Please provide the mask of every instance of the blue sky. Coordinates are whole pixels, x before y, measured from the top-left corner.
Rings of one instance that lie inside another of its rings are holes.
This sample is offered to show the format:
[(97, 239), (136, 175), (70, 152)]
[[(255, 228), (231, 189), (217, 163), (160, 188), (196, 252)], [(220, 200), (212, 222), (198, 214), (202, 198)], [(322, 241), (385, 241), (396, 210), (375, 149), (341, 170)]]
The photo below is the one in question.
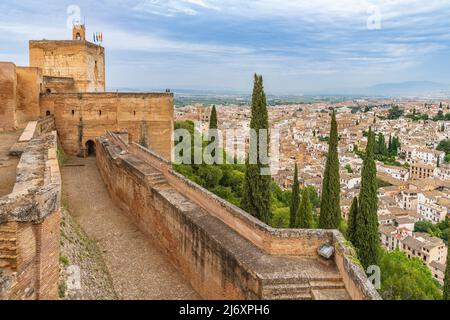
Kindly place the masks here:
[(77, 5), (86, 21), (90, 40), (94, 31), (101, 31), (104, 35), (107, 64), (107, 83), (108, 87), (203, 89), (249, 91), (252, 85), (252, 75), (255, 71), (264, 75), (266, 91), (272, 93), (309, 93), (337, 89), (350, 90), (380, 83), (424, 80), (450, 83), (450, 0), (386, 0), (382, 1), (350, 0), (156, 0), (130, 1), (126, 0), (98, 1), (18, 1), (2, 0), (0, 4), (0, 60), (12, 61), (19, 65), (28, 65), (27, 40), (32, 39), (68, 39), (72, 35), (66, 24), (72, 15), (68, 9), (70, 5)]

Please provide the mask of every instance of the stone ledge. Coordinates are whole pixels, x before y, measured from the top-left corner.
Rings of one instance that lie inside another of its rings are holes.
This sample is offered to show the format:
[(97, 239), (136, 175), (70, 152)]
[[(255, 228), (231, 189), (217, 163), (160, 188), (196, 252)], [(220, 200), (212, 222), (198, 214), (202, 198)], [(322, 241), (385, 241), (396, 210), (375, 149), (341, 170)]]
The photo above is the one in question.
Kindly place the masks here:
[(173, 97), (174, 95), (173, 93), (159, 92), (88, 92), (86, 93), (41, 93), (41, 97), (57, 98), (61, 97), (62, 98), (76, 98), (83, 99), (83, 97), (94, 97), (98, 99), (101, 98), (107, 99), (117, 97), (125, 97), (129, 98), (133, 97), (137, 98), (154, 97)]
[(12, 193), (0, 198), (0, 223), (12, 221), (21, 222), (32, 222), (37, 223), (41, 222), (49, 215), (58, 210), (60, 206), (61, 190), (61, 181), (56, 158), (57, 137), (55, 131), (40, 138), (31, 140), (26, 146), (20, 160), (17, 170), (17, 176), (15, 185)]

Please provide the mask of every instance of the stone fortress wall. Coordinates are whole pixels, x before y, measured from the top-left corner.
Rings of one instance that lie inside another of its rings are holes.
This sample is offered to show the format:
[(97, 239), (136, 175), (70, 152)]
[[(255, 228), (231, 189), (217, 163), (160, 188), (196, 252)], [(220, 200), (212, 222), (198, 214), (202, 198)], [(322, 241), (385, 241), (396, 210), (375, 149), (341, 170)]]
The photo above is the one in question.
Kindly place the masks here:
[[(199, 294), (205, 299), (319, 299), (323, 298), (364, 299), (379, 299), (379, 295), (370, 283), (361, 267), (356, 262), (355, 254), (338, 231), (314, 230), (284, 230), (271, 228), (245, 212), (221, 199), (173, 171), (170, 163), (149, 150), (134, 143), (128, 144), (118, 135), (109, 133), (97, 140), (97, 165), (113, 200), (129, 215), (142, 231), (156, 240), (175, 266), (180, 270)], [(316, 250), (324, 243), (333, 244), (336, 253), (333, 261), (322, 261)]]
[[(52, 92), (59, 92), (57, 85), (59, 77), (61, 83), (66, 83), (68, 78), (73, 78), (73, 87), (67, 85), (66, 89), (69, 88), (75, 92), (105, 92), (105, 55), (104, 48), (84, 40), (74, 41), (60, 41), (42, 40), (40, 41), (30, 41), (29, 46), (30, 54), (29, 59), (30, 67), (36, 67), (41, 69), (44, 75), (48, 77), (48, 83), (54, 82), (53, 86), (46, 89)], [(62, 91), (67, 93), (67, 90)]]
[(0, 61), (0, 132), (23, 128), (27, 122), (50, 115), (54, 115), (57, 130), (63, 146), (68, 154), (86, 156), (88, 152), (87, 142), (93, 143), (94, 139), (109, 130), (125, 132), (129, 139), (143, 144), (167, 158), (171, 156), (173, 120), (173, 93), (105, 93), (105, 53), (103, 47), (86, 41), (84, 26), (74, 26), (74, 40), (50, 40), (30, 41), (29, 46), (30, 67), (17, 67), (12, 63)]
[(142, 143), (167, 159), (171, 159), (173, 122), (173, 93), (78, 93), (74, 94), (66, 93), (62, 94), (43, 94), (40, 101), (41, 109), (41, 116), (48, 114), (54, 115), (57, 130), (63, 147), (68, 154), (78, 154), (80, 149), (84, 148), (88, 140), (94, 141), (96, 137), (102, 136), (107, 130), (127, 132), (129, 140)]
[(143, 143), (165, 157), (170, 158), (173, 124), (173, 95), (169, 93), (105, 93), (105, 69), (104, 48), (86, 41), (84, 26), (75, 26), (74, 39), (70, 41), (29, 41), (30, 67), (19, 67), (10, 62), (0, 62), (0, 133), (25, 129), (19, 140), (10, 150), (10, 154), (20, 156), (13, 193), (0, 198), (0, 299), (56, 299), (58, 295), (60, 194), (61, 188), (56, 152), (57, 138), (70, 155), (87, 156), (88, 142), (95, 146), (94, 140), (109, 130), (120, 131), (126, 139)]
[(57, 136), (51, 117), (42, 120), (29, 123), (19, 140), (20, 147), (16, 147), (16, 152), (21, 155), (17, 170), (17, 178), (12, 192), (0, 198), (0, 299), (19, 299), (23, 300), (42, 299), (58, 299), (59, 264), (61, 180), (57, 156)]

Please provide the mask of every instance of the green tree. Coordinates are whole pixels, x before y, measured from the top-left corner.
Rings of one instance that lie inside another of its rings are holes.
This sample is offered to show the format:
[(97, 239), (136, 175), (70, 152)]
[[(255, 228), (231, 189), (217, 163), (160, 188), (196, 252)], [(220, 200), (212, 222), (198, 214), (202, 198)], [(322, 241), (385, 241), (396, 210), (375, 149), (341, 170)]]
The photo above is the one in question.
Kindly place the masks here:
[(262, 174), (262, 169), (266, 170), (270, 169), (268, 164), (262, 163), (263, 155), (263, 151), (267, 156), (269, 143), (266, 144), (266, 150), (262, 150), (262, 143), (259, 138), (261, 130), (269, 131), (267, 104), (263, 86), (263, 77), (255, 74), (254, 79), (254, 85), (252, 97), (251, 116), (250, 128), (256, 130), (256, 137), (250, 138), (250, 144), (256, 147), (255, 163), (250, 163), (249, 154), (246, 159), (246, 169), (244, 183), (242, 202), (241, 204), (242, 208), (265, 223), (270, 223), (271, 219), (271, 176), (266, 174)]
[(217, 114), (216, 107), (217, 106), (213, 105), (210, 116), (209, 129), (216, 129), (218, 128), (217, 123)]
[(450, 154), (450, 139), (445, 139), (447, 140), (441, 140), (436, 149), (440, 151), (444, 151), (447, 155)]
[(392, 146), (393, 148), (392, 141), (392, 136), (390, 133), (389, 137), (388, 146), (388, 153), (391, 154), (393, 153), (393, 149)]
[(443, 295), (443, 299), (446, 300), (450, 300), (450, 243), (448, 243), (448, 251), (446, 265), (444, 282)]
[(400, 147), (400, 145), (399, 138), (395, 136), (392, 139), (391, 146), (389, 152), (390, 155), (397, 156), (398, 154), (398, 150)]
[(354, 197), (349, 211), (348, 220), (347, 237), (350, 242), (354, 243), (356, 227), (356, 220), (358, 213), (358, 198)]
[(445, 116), (442, 110), (439, 110), (437, 114), (433, 117), (433, 121), (438, 121), (445, 120)]
[(388, 154), (388, 150), (386, 144), (385, 138), (383, 134), (383, 133), (380, 132), (377, 136), (377, 139), (376, 143), (374, 147), (374, 154), (376, 155), (380, 155), (387, 156)]
[(376, 265), (378, 260), (379, 241), (378, 228), (378, 218), (377, 213), (378, 205), (376, 171), (376, 165), (374, 159), (374, 153), (375, 137), (370, 127), (365, 156), (363, 162), (361, 189), (359, 199), (358, 213), (356, 219), (356, 227), (354, 239), (354, 245), (357, 250), (358, 255), (362, 265), (366, 268), (371, 265)]
[[(215, 105), (213, 105), (210, 115), (210, 117), (209, 130), (217, 130), (217, 113)], [(218, 144), (217, 137), (213, 135), (212, 131), (209, 131), (208, 133), (208, 141), (213, 142), (214, 151), (213, 149), (210, 156), (215, 157), (218, 146)]]
[(333, 111), (331, 120), (331, 124), (329, 144), (329, 148), (327, 156), (326, 164), (322, 186), (322, 192), (319, 221), (319, 227), (323, 229), (338, 229), (340, 224), (341, 215), (340, 204), (340, 179), (339, 170), (338, 147), (338, 136), (336, 116), (335, 112)]
[(387, 118), (391, 120), (397, 119), (403, 115), (404, 111), (397, 106), (394, 106), (389, 110)]
[(298, 214), (298, 227), (304, 229), (309, 229), (313, 227), (313, 206), (310, 199), (309, 190), (305, 187), (302, 192), (301, 203), (300, 208)]
[(223, 172), (222, 171), (218, 166), (208, 165), (201, 165), (198, 171), (199, 176), (203, 179), (206, 188), (212, 188), (218, 185), (223, 176)]
[(294, 179), (292, 187), (292, 192), (290, 210), (290, 222), (289, 224), (290, 228), (294, 228), (297, 224), (296, 220), (298, 213), (300, 205), (300, 194), (298, 176), (298, 169), (297, 164), (295, 164), (294, 177)]
[(380, 294), (384, 300), (438, 300), (442, 298), (441, 290), (439, 285), (432, 275), (427, 266), (425, 266), (421, 260), (417, 258), (410, 259), (403, 253), (397, 250), (390, 252), (380, 249), (380, 253), (379, 266), (381, 270), (381, 285)]
[(348, 173), (352, 174), (354, 172), (350, 164), (346, 164), (345, 166), (345, 170), (346, 169)]

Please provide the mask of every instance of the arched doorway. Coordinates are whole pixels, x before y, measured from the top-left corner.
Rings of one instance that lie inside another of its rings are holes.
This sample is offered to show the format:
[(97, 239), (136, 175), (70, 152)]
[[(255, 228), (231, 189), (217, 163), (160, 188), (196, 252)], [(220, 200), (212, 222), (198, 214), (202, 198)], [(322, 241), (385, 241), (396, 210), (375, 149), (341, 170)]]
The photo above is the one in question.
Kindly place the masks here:
[(95, 156), (95, 144), (93, 140), (88, 140), (85, 145), (87, 154), (88, 157), (93, 156)]

